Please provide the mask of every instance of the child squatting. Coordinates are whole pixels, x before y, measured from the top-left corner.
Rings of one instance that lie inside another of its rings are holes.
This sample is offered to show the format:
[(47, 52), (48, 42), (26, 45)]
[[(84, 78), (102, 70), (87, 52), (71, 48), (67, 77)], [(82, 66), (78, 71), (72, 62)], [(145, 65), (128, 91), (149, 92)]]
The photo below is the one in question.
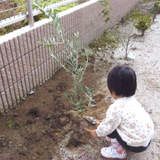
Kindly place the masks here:
[(126, 150), (133, 152), (141, 152), (146, 150), (150, 144), (154, 133), (154, 125), (151, 119), (148, 114), (134, 96), (137, 86), (137, 81), (135, 71), (130, 67), (122, 65), (115, 67), (109, 72), (107, 82), (108, 87), (111, 94), (114, 100), (113, 104), (109, 106), (109, 108), (106, 113), (106, 118), (100, 122), (101, 122), (97, 129), (92, 131), (91, 135), (96, 138), (101, 137), (106, 137), (106, 140), (111, 142), (112, 145), (109, 147), (105, 147), (101, 149), (101, 155), (105, 158), (109, 158), (126, 159), (127, 155)]

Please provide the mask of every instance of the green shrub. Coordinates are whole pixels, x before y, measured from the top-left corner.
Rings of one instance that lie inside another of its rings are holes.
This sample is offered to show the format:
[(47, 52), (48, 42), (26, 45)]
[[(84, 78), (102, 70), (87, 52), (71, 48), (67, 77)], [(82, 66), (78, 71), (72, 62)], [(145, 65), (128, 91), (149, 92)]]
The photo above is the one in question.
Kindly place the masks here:
[(133, 24), (136, 29), (141, 32), (141, 36), (143, 36), (145, 32), (149, 27), (150, 29), (151, 24), (151, 20), (149, 16), (142, 16), (144, 17), (140, 17), (137, 22), (136, 22)]
[(156, 15), (160, 13), (160, 2), (158, 1), (154, 3), (154, 6), (152, 11), (150, 12), (154, 14), (153, 17), (153, 22), (156, 17)]

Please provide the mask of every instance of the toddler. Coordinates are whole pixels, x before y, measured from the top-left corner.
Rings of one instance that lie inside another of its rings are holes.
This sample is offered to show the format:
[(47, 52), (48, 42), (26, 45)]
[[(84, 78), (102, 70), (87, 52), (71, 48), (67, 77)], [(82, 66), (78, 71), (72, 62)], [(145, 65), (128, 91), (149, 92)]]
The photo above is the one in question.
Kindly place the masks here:
[(106, 113), (106, 117), (99, 125), (96, 130), (92, 131), (91, 135), (96, 138), (98, 137), (102, 137), (106, 136), (106, 140), (111, 142), (112, 146), (103, 148), (101, 150), (101, 155), (106, 158), (110, 158), (125, 159), (127, 158), (126, 149), (132, 152), (140, 152), (145, 151), (150, 144), (152, 138), (154, 133), (154, 126), (152, 120), (142, 106), (136, 99), (133, 95), (134, 95), (137, 87), (136, 75), (133, 69), (127, 66), (120, 65), (113, 68), (108, 75), (107, 85), (112, 96), (114, 100), (113, 104), (109, 106), (109, 108)]

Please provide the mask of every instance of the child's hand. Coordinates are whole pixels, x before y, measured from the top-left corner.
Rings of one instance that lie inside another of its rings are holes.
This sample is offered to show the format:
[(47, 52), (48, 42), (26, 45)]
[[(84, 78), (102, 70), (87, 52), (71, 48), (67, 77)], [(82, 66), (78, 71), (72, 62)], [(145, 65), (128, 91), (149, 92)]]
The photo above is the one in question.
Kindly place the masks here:
[(97, 138), (98, 138), (96, 131), (97, 130), (93, 130), (91, 134), (92, 137)]
[(102, 119), (104, 120), (97, 120), (97, 123), (98, 125), (106, 119)]

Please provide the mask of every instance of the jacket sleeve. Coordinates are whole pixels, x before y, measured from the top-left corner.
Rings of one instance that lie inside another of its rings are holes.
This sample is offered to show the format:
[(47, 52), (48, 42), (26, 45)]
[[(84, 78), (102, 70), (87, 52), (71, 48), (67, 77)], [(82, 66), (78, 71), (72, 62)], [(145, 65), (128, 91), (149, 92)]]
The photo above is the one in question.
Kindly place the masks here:
[(106, 136), (110, 134), (120, 125), (121, 121), (121, 117), (118, 111), (117, 112), (117, 108), (113, 103), (109, 108), (107, 112), (106, 113), (106, 117), (104, 121), (97, 127), (96, 132), (98, 137), (101, 137)]

